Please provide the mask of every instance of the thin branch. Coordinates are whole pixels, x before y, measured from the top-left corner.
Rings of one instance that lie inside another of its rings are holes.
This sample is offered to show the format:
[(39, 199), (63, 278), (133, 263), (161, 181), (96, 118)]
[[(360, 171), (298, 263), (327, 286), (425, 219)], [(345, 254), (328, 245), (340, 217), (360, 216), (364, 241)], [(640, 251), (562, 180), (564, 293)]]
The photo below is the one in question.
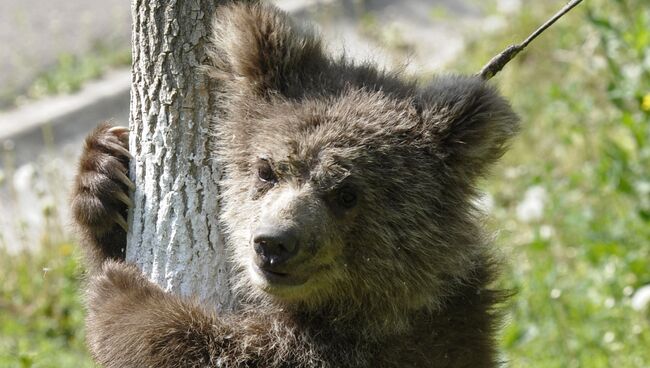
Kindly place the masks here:
[(559, 19), (580, 3), (583, 0), (572, 0), (557, 13), (540, 27), (521, 43), (507, 47), (504, 51), (492, 58), (481, 70), (477, 75), (485, 80), (489, 80), (500, 71), (511, 60), (538, 36), (557, 21)]

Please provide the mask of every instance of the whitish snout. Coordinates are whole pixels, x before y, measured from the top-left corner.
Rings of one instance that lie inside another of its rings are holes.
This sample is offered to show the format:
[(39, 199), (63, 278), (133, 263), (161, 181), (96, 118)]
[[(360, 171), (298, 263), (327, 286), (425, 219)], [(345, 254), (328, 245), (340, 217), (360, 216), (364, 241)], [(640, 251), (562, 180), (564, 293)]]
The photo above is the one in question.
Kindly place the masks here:
[(323, 227), (328, 215), (327, 208), (320, 197), (305, 187), (299, 188), (277, 188), (277, 192), (270, 194), (262, 205), (260, 215), (251, 229), (251, 242), (253, 262), (253, 271), (267, 282), (273, 284), (295, 284), (299, 281), (305, 281), (313, 271), (312, 269), (318, 261), (316, 255), (321, 245), (323, 237), (318, 235), (323, 233)]

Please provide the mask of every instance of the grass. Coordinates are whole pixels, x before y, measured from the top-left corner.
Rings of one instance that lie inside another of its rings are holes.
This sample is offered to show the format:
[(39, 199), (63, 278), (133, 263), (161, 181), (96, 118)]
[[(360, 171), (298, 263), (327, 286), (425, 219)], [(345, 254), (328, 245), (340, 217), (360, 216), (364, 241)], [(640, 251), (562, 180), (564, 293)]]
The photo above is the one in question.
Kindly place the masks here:
[(83, 313), (79, 292), (80, 270), (72, 253), (74, 245), (68, 242), (53, 244), (44, 241), (43, 248), (38, 252), (27, 251), (16, 254), (9, 254), (0, 248), (0, 268), (4, 271), (0, 285), (0, 367), (53, 367), (93, 367), (84, 345), (83, 322)]
[[(650, 283), (650, 62), (650, 9), (643, 6), (645, 0), (592, 0), (581, 5), (506, 67), (494, 80), (522, 117), (523, 131), (488, 182), (483, 183), (492, 204), (490, 225), (498, 234), (497, 240), (509, 264), (502, 280), (503, 286), (518, 291), (506, 306), (508, 318), (500, 338), (504, 359), (513, 367), (646, 367), (650, 361), (650, 308), (633, 309), (631, 301), (638, 289)], [(70, 250), (74, 247), (69, 241), (45, 241), (41, 251), (9, 255), (0, 253), (3, 280), (0, 286), (0, 367), (92, 367), (83, 345), (82, 313), (79, 294), (79, 268)], [(508, 27), (500, 34), (475, 39), (454, 69), (472, 74), (506, 45), (522, 39), (565, 1), (529, 2), (517, 16), (508, 16)]]
[(46, 96), (76, 92), (87, 82), (101, 77), (110, 69), (129, 66), (131, 62), (131, 54), (130, 45), (117, 47), (97, 40), (90, 50), (82, 56), (65, 53), (59, 55), (55, 64), (49, 69), (38, 75), (23, 95), (14, 98), (13, 104), (20, 104), (28, 100), (35, 100)]

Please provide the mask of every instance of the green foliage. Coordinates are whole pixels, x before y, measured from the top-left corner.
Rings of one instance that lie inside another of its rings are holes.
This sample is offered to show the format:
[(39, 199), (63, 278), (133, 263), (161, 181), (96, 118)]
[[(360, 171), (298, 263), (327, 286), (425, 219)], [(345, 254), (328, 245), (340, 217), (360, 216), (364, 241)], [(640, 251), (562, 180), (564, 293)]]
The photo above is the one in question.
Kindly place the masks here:
[(76, 92), (86, 83), (91, 80), (99, 78), (111, 68), (130, 65), (131, 59), (130, 48), (121, 48), (116, 49), (101, 42), (97, 42), (91, 50), (82, 56), (77, 56), (70, 54), (65, 54), (59, 55), (57, 62), (51, 69), (38, 76), (27, 92), (27, 97), (34, 99), (49, 95)]
[[(508, 306), (509, 316), (502, 341), (505, 358), (514, 367), (646, 367), (650, 359), (650, 314), (648, 310), (637, 310), (631, 307), (631, 299), (637, 288), (650, 283), (650, 11), (645, 0), (594, 0), (584, 3), (549, 30), (513, 61), (494, 79), (522, 117), (523, 131), (487, 186), (494, 199), (493, 220), (495, 229), (499, 229), (498, 243), (507, 246), (503, 253), (511, 267), (503, 277), (504, 286), (518, 291)], [(566, 2), (548, 2), (527, 2), (522, 14), (509, 18), (507, 29), (489, 40), (479, 39), (469, 46), (461, 69), (475, 73), (492, 56), (509, 44), (520, 41)], [(516, 214), (525, 210), (525, 193), (531, 188), (541, 189), (547, 196), (537, 199), (544, 204), (542, 215), (529, 218)]]
[(79, 280), (80, 276), (77, 263), (71, 253), (74, 246), (68, 242), (59, 244), (45, 244), (43, 248), (36, 252), (24, 251), (18, 254), (9, 254), (0, 248), (0, 268), (3, 274), (0, 286), (0, 367), (92, 367), (93, 365), (85, 349), (83, 333), (83, 311), (81, 307)]

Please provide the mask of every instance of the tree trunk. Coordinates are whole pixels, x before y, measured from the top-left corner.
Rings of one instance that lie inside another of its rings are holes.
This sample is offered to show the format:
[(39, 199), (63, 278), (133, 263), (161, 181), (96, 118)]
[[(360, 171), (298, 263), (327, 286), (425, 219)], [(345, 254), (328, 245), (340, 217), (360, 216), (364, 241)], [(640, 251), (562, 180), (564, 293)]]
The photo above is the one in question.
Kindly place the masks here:
[(211, 157), (209, 145), (210, 126), (215, 107), (210, 95), (209, 81), (198, 67), (206, 63), (205, 45), (216, 5), (214, 0), (132, 0), (133, 28), (133, 64), (130, 115), (130, 150), (134, 155), (130, 169), (137, 188), (133, 196), (134, 206), (129, 216), (130, 229), (127, 244), (127, 260), (136, 263), (150, 279), (168, 291), (184, 295), (195, 295), (202, 301), (215, 305), (219, 311), (233, 308), (234, 300), (229, 281), (229, 266), (218, 220), (219, 207), (217, 183), (221, 172)]

